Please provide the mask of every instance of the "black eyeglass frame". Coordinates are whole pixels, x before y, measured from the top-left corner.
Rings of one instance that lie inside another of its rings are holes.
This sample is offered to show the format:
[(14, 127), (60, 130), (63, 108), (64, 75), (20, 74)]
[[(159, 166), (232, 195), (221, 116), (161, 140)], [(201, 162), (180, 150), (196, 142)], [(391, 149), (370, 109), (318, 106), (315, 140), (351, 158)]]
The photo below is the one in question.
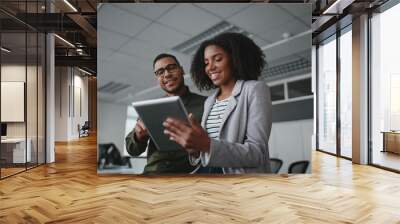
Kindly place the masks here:
[(164, 75), (165, 73), (165, 71), (172, 72), (173, 72), (180, 68), (180, 65), (179, 65), (175, 63), (171, 64), (169, 64), (166, 66), (162, 68), (160, 68), (154, 72), (155, 76), (158, 78)]

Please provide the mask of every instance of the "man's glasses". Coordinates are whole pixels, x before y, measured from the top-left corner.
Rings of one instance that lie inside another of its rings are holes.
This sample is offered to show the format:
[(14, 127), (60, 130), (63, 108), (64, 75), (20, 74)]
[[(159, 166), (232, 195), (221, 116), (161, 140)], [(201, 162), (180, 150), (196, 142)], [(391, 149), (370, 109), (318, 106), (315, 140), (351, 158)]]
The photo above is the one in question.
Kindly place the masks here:
[(156, 77), (158, 78), (164, 75), (165, 73), (165, 71), (171, 72), (175, 72), (179, 67), (179, 65), (175, 64), (168, 64), (166, 67), (158, 69), (158, 70), (154, 72)]

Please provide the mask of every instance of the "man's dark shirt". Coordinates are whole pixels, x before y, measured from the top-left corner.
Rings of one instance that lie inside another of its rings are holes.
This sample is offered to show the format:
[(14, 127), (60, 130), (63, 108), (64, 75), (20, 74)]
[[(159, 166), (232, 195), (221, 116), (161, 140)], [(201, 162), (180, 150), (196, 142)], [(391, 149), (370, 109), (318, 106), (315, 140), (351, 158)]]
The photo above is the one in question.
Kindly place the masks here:
[[(151, 138), (148, 142), (148, 139), (139, 142), (136, 138), (134, 130), (133, 130), (125, 137), (126, 146), (128, 153), (132, 156), (138, 156), (145, 151), (148, 143), (147, 164), (144, 169), (144, 174), (178, 173), (189, 173), (194, 170), (195, 167), (191, 166), (189, 162), (188, 155), (186, 151), (182, 150), (170, 152), (159, 151), (156, 147)], [(195, 119), (200, 122), (202, 117), (203, 111), (204, 102), (206, 97), (192, 93), (186, 88), (187, 90), (184, 95), (180, 96), (183, 103), (188, 113), (192, 113)]]

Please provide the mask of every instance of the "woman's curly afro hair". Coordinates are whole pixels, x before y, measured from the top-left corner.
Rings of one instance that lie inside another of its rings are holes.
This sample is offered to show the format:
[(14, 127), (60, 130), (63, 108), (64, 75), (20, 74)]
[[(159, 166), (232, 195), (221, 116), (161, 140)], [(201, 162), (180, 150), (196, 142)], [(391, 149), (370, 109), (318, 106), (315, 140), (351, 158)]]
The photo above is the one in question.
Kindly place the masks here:
[(232, 75), (235, 80), (257, 80), (261, 75), (263, 69), (266, 63), (265, 60), (265, 55), (258, 45), (256, 45), (252, 39), (240, 33), (223, 33), (211, 39), (204, 41), (197, 50), (193, 58), (190, 71), (193, 81), (199, 90), (208, 90), (216, 88), (216, 87), (208, 76), (205, 71), (204, 52), (206, 48), (211, 45), (215, 45), (221, 47), (230, 57), (230, 63), (232, 67)]

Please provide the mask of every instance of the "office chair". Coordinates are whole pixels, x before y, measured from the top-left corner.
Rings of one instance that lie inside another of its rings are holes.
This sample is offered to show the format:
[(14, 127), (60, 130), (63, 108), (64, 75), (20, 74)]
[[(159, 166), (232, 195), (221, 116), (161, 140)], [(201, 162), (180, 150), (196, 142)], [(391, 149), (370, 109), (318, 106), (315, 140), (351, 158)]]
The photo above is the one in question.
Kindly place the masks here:
[(98, 168), (101, 169), (111, 168), (115, 168), (115, 166), (124, 166), (128, 165), (129, 168), (132, 168), (132, 165), (130, 161), (130, 157), (126, 156), (122, 157), (118, 149), (115, 145), (114, 143), (109, 143), (105, 144), (99, 144), (99, 149)]
[(288, 173), (298, 174), (302, 174), (306, 173), (309, 163), (309, 161), (296, 161), (298, 162), (294, 162), (289, 166)]
[(273, 173), (277, 174), (282, 166), (283, 162), (283, 161), (277, 158), (270, 158), (271, 173)]
[(90, 128), (89, 121), (85, 121), (84, 125), (81, 126), (81, 128), (78, 124), (79, 133), (79, 137), (87, 137), (89, 134), (89, 132), (88, 132)]

